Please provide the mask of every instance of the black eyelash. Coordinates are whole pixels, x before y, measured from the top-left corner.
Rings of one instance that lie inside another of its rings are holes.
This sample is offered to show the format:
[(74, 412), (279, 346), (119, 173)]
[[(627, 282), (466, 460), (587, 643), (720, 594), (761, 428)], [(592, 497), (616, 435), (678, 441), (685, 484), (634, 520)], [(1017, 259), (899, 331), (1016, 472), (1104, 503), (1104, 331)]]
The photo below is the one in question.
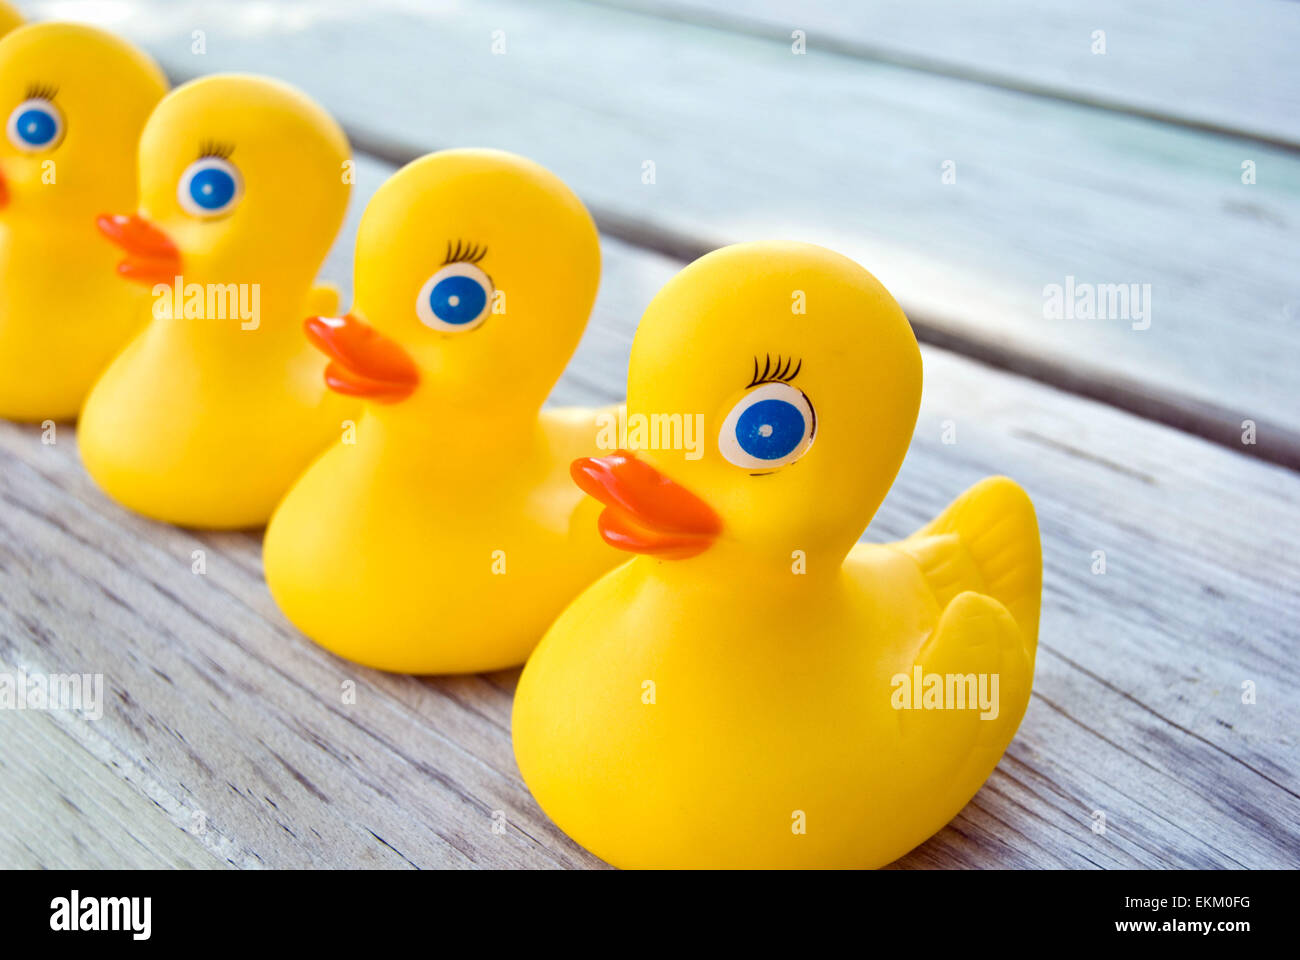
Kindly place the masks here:
[(223, 159), (227, 159), (234, 152), (234, 145), (213, 140), (205, 140), (200, 144), (199, 153), (199, 158), (215, 157)]
[(485, 245), (481, 247), (458, 239), (453, 247), (450, 240), (447, 244), (446, 257), (444, 261), (444, 265), (460, 262), (477, 263), (486, 255), (488, 249)]
[(784, 360), (778, 354), (774, 365), (770, 355), (765, 354), (765, 360), (762, 373), (759, 372), (757, 357), (755, 356), (752, 380), (747, 384), (746, 389), (770, 382), (779, 382), (788, 383), (796, 377), (802, 368), (802, 362), (801, 358), (796, 364), (795, 358), (791, 357)]
[(36, 83), (31, 83), (26, 90), (25, 99), (38, 99), (50, 101), (54, 99), (58, 92), (58, 87), (52, 84)]

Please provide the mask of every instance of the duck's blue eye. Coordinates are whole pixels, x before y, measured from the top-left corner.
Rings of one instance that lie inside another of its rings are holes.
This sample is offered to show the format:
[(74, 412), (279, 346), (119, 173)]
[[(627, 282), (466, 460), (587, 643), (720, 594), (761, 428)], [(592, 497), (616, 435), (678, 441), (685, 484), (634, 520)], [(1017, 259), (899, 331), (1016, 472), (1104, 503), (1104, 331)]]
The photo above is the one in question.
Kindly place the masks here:
[(33, 107), (26, 110), (17, 118), (16, 126), (19, 136), (28, 144), (34, 146), (44, 146), (50, 143), (57, 135), (58, 125), (54, 117), (45, 109)]
[(8, 140), (19, 150), (30, 153), (52, 148), (61, 140), (63, 132), (63, 119), (59, 110), (51, 101), (41, 98), (32, 98), (18, 105), (10, 114), (7, 125)]
[(227, 171), (215, 168), (209, 168), (199, 172), (191, 179), (189, 189), (191, 199), (199, 206), (209, 211), (218, 210), (226, 206), (236, 193), (236, 185), (234, 179)]
[(802, 391), (786, 382), (770, 381), (758, 386), (737, 402), (725, 416), (718, 440), (719, 450), (727, 461), (746, 469), (767, 472), (796, 460), (806, 452), (812, 442), (816, 420), (810, 400)]
[(472, 322), (480, 316), (487, 301), (487, 292), (476, 279), (468, 276), (449, 276), (439, 281), (433, 288), (429, 297), (429, 304), (432, 311), (443, 322), (459, 326)]
[(492, 281), (482, 269), (469, 261), (457, 261), (445, 265), (425, 281), (417, 297), (416, 312), (421, 322), (433, 329), (445, 333), (459, 333), (474, 329), (481, 325), (489, 315), (494, 293)]
[(242, 195), (242, 180), (236, 167), (223, 157), (203, 157), (189, 165), (182, 175), (178, 185), (178, 202), (186, 212), (196, 217), (209, 219), (226, 214), (235, 207)]
[(736, 439), (741, 449), (756, 459), (771, 461), (786, 457), (797, 448), (804, 438), (807, 426), (803, 412), (792, 403), (779, 399), (765, 399), (748, 407), (739, 417), (736, 427)]

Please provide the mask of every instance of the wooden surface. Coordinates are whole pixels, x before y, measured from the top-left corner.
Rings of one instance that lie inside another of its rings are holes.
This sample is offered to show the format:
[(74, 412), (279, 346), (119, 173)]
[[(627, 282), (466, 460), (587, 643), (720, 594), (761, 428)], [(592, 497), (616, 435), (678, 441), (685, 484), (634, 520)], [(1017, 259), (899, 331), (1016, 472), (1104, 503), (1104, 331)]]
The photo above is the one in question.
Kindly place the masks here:
[[(1024, 484), (1038, 508), (1044, 542), (1045, 598), (1034, 696), (1018, 736), (992, 778), (960, 816), (899, 866), (1300, 866), (1297, 666), (1300, 480), (1295, 472), (1082, 395), (1127, 369), (1139, 397), (1196, 396), (1221, 413), (1252, 398), (1283, 424), (1293, 415), (1295, 322), (1270, 326), (1271, 351), (1243, 336), (1196, 348), (1175, 323), (1088, 346), (1089, 369), (1062, 389), (982, 363), (1008, 342), (1032, 354), (1075, 347), (980, 313), (982, 301), (953, 300), (965, 355), (925, 346), (926, 393), (911, 452), (867, 538), (889, 540), (913, 530), (979, 477), (1004, 472)], [(774, 131), (725, 105), (744, 88), (776, 97), (782, 69), (756, 62), (775, 40), (633, 12), (560, 4), (544, 18), (521, 5), (367, 5), (365, 32), (347, 7), (295, 5), (255, 17), (251, 3), (155, 5), (115, 3), (116, 26), (136, 34), (176, 71), (178, 39), (201, 25), (208, 33), (208, 59), (190, 72), (252, 66), (298, 80), (387, 154), (460, 142), (510, 146), (551, 164), (603, 213), (605, 268), (596, 313), (555, 400), (596, 404), (621, 398), (630, 338), (646, 302), (693, 250), (725, 237), (795, 233), (830, 216), (839, 247), (901, 263), (925, 225), (957, 231), (932, 243), (929, 262), (959, 270), (984, 255), (975, 288), (997, 290), (1034, 258), (1040, 270), (1083, 256), (1118, 264), (1138, 248), (1133, 229), (1157, 239), (1142, 268), (1186, 305), (1200, 297), (1202, 331), (1248, 323), (1225, 296), (1231, 287), (1259, 302), (1294, 291), (1294, 246), (1264, 242), (1298, 228), (1300, 217), (1224, 236), (1230, 215), (1204, 173), (1210, 158), (1241, 151), (1225, 136), (1036, 97), (1028, 107), (1053, 147), (1006, 126), (999, 145), (972, 131), (1008, 105), (1012, 93), (940, 73), (919, 80), (947, 89), (913, 100), (896, 158), (868, 157), (856, 187), (915, 161), (916, 137), (940, 138), (1009, 163), (1056, 162), (1016, 208), (1024, 234), (1007, 250), (1014, 211), (982, 221), (996, 192), (1014, 190), (1008, 169), (950, 208), (905, 190), (864, 217), (803, 178), (748, 149), (781, 141)], [(140, 520), (104, 500), (78, 466), (73, 427), (60, 426), (53, 446), (35, 428), (0, 423), (0, 671), (103, 673), (108, 704), (99, 720), (68, 712), (0, 711), (0, 866), (333, 866), (564, 867), (601, 865), (556, 829), (532, 802), (513, 765), (508, 725), (515, 670), (481, 677), (418, 679), (363, 671), (313, 646), (283, 621), (262, 584), (257, 535), (195, 533)], [(896, 64), (858, 64), (840, 53), (833, 70), (858, 71), (900, 125), (910, 102)], [(850, 154), (868, 144), (843, 124), (802, 152), (819, 177), (848, 175)], [(1215, 262), (1234, 237), (1270, 263), (1245, 278)], [(510, 53), (494, 61), (465, 53), (493, 21), (507, 24)], [(363, 157), (349, 227), (390, 166)], [(584, 18), (584, 63), (558, 57), (565, 18)], [(347, 285), (350, 237), (332, 253), (326, 275)], [(1105, 218), (1146, 204), (1161, 220), (1115, 225)], [(410, 24), (418, 15), (448, 29), (446, 49)], [(821, 101), (833, 108), (844, 84), (820, 72)], [(663, 156), (653, 188), (639, 183), (644, 156)], [(649, 62), (665, 35), (684, 45), (658, 67)], [(1065, 133), (1080, 116), (1109, 145), (1087, 147), (1085, 132)], [(393, 38), (389, 58), (365, 61), (381, 35)], [(706, 119), (719, 127), (706, 144), (687, 142)], [(207, 574), (192, 573), (193, 550), (206, 551)], [(612, 72), (619, 56), (653, 69)], [(444, 72), (462, 66), (470, 74), (443, 88)], [(1256, 685), (1256, 703), (1241, 702), (1244, 681)], [(1105, 551), (1106, 573), (1093, 573), (1096, 550)], [(917, 224), (900, 226), (910, 201)]]
[[(804, 29), (814, 47), (850, 57), (874, 60), (1000, 87), (1291, 147), (1300, 147), (1300, 86), (1276, 69), (1292, 59), (1300, 26), (1300, 12), (1290, 0), (1197, 0), (1193, 16), (1187, 5), (1173, 0), (1000, 0), (996, 3), (962, 3), (951, 0), (872, 0), (860, 4), (838, 0), (802, 0), (796, 5), (773, 0), (601, 0), (609, 5), (786, 42), (794, 29)], [(1094, 33), (1104, 33), (1105, 55), (1094, 53)]]

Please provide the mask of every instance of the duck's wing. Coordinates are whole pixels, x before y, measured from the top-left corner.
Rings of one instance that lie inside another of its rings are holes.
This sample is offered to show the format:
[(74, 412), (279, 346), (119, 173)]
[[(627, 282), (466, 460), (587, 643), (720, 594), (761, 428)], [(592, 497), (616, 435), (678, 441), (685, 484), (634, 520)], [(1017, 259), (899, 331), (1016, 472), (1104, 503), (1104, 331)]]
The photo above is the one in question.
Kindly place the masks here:
[(1031, 655), (1036, 645), (1042, 590), (1042, 565), (1041, 544), (1035, 510), (1025, 491), (1007, 477), (993, 477), (980, 481), (954, 500), (938, 517), (896, 546), (917, 561), (942, 610), (964, 590), (992, 597), (1011, 614), (1028, 643)]
[(909, 775), (924, 792), (930, 782), (940, 782), (964, 805), (993, 770), (1013, 738), (1029, 702), (1034, 668), (1033, 642), (1001, 603), (989, 596), (967, 590), (957, 595), (943, 610), (938, 625), (922, 645), (915, 662), (924, 677), (938, 676), (943, 685), (946, 709), (899, 710), (900, 728), (912, 771)]

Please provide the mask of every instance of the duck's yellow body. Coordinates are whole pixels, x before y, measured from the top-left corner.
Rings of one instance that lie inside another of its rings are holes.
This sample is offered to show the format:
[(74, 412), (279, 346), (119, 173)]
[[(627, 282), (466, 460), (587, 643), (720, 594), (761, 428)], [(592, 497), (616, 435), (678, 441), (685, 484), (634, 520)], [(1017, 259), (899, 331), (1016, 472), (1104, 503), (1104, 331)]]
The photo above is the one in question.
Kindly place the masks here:
[(313, 280), (343, 220), (350, 189), (347, 142), (341, 130), (323, 110), (288, 85), (254, 76), (216, 75), (185, 84), (167, 97), (149, 119), (140, 142), (140, 213), (101, 218), (100, 229), (127, 253), (117, 282), (140, 281), (150, 293), (145, 326), (97, 381), (82, 412), (78, 441), (87, 471), (110, 496), (133, 510), (167, 522), (196, 527), (233, 528), (263, 525), (290, 484), (331, 439), (341, 436), (356, 406), (324, 389), (324, 360), (300, 335), (304, 317), (337, 309), (337, 294)]
[(858, 265), (820, 248), (795, 244), (746, 244), (717, 251), (685, 269), (654, 299), (638, 330), (629, 373), (629, 411), (702, 411), (709, 443), (698, 461), (674, 451), (644, 451), (575, 463), (575, 479), (608, 506), (598, 522), (607, 540), (644, 555), (606, 575), (564, 611), (528, 661), (516, 692), (512, 730), (519, 768), (542, 808), (577, 842), (622, 867), (876, 867), (896, 859), (941, 828), (978, 791), (1013, 737), (1030, 696), (1041, 591), (1041, 555), (1033, 507), (1021, 489), (1005, 478), (983, 480), (912, 538), (891, 545), (854, 544), (893, 481), (910, 439), (921, 392), (920, 355), (905, 317), (883, 287)]
[(354, 436), (343, 438), (316, 462), (286, 496), (268, 527), (263, 551), (267, 582), (282, 611), (308, 636), (343, 657), (380, 669), (421, 674), (484, 671), (521, 663), (566, 602), (623, 558), (594, 532), (595, 505), (573, 486), (567, 472), (573, 458), (598, 452), (598, 410), (540, 410), (584, 330), (599, 278), (599, 245), (593, 222), (576, 197), (552, 174), (524, 158), (488, 150), (454, 150), (423, 157), (397, 172), (373, 197), (363, 218), (356, 247), (354, 315), (309, 323), (309, 336), (332, 360), (325, 376), (335, 390), (367, 399)]
[[(0, 141), (0, 418), (36, 421), (74, 418), (95, 378), (142, 323), (149, 301), (147, 291), (123, 285), (113, 274), (114, 256), (95, 229), (94, 217), (105, 208), (136, 203), (136, 144), (149, 113), (167, 90), (161, 70), (144, 54), (121, 39), (91, 27), (64, 23), (44, 23), (21, 27), (0, 40), (0, 120), (8, 120)], [(14, 26), (8, 10), (0, 8), (0, 34)]]
[(268, 530), (264, 553), (267, 581), (279, 606), (299, 629), (340, 656), (380, 669), (419, 674), (478, 672), (520, 664), (567, 601), (622, 559), (594, 535), (597, 508), (572, 485), (567, 468), (575, 457), (592, 453), (597, 429), (592, 410), (550, 410), (519, 435), (480, 436), (449, 423), (417, 437), (379, 416), (367, 413), (358, 424), (355, 447), (339, 443), (308, 471), (277, 511)]

